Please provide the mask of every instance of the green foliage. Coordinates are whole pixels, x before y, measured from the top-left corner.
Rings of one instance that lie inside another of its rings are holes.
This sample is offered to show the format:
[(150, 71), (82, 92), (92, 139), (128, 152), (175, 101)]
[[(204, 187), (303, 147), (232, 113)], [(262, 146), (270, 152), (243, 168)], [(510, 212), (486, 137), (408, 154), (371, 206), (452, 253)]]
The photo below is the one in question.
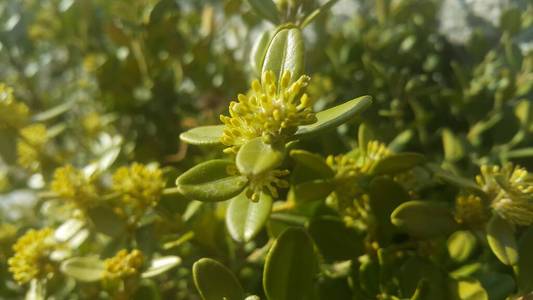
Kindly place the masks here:
[(150, 299), (211, 300), (428, 299), (511, 300), (533, 296), (533, 174), (533, 97), (532, 4), (522, 0), (503, 1), (488, 11), (484, 1), (390, 0), (198, 0), (71, 1), (49, 0), (4, 0), (0, 8), (0, 299)]

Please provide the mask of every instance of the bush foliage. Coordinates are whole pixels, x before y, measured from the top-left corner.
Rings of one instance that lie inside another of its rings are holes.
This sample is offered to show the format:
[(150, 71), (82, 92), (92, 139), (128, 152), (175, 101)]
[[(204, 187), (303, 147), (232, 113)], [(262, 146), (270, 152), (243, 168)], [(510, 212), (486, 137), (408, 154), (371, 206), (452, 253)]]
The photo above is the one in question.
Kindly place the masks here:
[(0, 299), (202, 299), (206, 300), (431, 299), (497, 300), (533, 298), (533, 176), (527, 172), (533, 168), (533, 5), (526, 1), (488, 1), (386, 0), (226, 0), (222, 1), (170, 0), (4, 0), (0, 6)]

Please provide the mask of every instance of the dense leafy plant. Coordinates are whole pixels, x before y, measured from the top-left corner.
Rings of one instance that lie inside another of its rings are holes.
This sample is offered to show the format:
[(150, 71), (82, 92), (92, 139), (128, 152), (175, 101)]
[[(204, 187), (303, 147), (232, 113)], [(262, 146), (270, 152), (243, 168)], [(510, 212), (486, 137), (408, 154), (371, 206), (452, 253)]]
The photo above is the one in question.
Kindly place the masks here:
[[(533, 6), (519, 1), (505, 9), (495, 27), (477, 27), (467, 43), (459, 45), (439, 30), (440, 1), (393, 0), (359, 1), (356, 15), (343, 19), (330, 10), (351, 1), (274, 0), (183, 1), (161, 0), (139, 1), (8, 1), (0, 5), (1, 37), (0, 106), (0, 256), (0, 298), (55, 299), (473, 299), (526, 299), (533, 296), (533, 176), (528, 173), (533, 155), (533, 52), (523, 41), (531, 32)], [(219, 99), (233, 97), (229, 105)]]

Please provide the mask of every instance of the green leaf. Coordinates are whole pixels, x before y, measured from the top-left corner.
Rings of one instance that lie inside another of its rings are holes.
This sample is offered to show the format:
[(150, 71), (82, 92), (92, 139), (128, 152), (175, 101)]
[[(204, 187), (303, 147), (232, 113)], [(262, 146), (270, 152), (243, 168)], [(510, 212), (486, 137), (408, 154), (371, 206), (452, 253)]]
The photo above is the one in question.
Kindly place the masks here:
[(459, 262), (463, 262), (467, 260), (475, 249), (476, 245), (476, 238), (471, 232), (467, 231), (457, 231), (448, 238), (447, 243), (448, 252), (450, 256), (454, 261)]
[(453, 162), (460, 160), (464, 155), (464, 151), (463, 146), (460, 139), (449, 129), (445, 128), (442, 133), (442, 140), (445, 157), (446, 160)]
[(148, 269), (141, 274), (141, 278), (148, 278), (156, 276), (161, 274), (175, 267), (181, 263), (181, 258), (177, 256), (166, 256), (153, 259), (152, 260)]
[(80, 281), (89, 282), (99, 281), (104, 278), (105, 272), (105, 267), (104, 262), (94, 255), (90, 257), (75, 257), (67, 260), (62, 263), (60, 268), (63, 273)]
[(413, 236), (420, 238), (429, 238), (448, 234), (454, 231), (457, 227), (457, 225), (450, 210), (447, 206), (440, 203), (421, 201), (408, 201), (396, 208), (391, 215), (391, 222), (395, 225), (406, 231)]
[(273, 201), (271, 196), (266, 193), (262, 193), (258, 202), (249, 201), (244, 192), (230, 200), (226, 215), (226, 224), (229, 232), (233, 239), (240, 242), (246, 242), (251, 240), (262, 230), (270, 215)]
[(290, 199), (300, 203), (320, 200), (324, 200), (334, 189), (334, 183), (330, 180), (326, 180), (318, 179), (299, 184), (292, 187), (289, 194)]
[(76, 103), (76, 101), (69, 101), (60, 104), (56, 106), (39, 113), (34, 115), (32, 118), (32, 121), (37, 122), (44, 122), (54, 118), (70, 110)]
[(376, 235), (380, 242), (387, 243), (392, 239), (396, 231), (397, 231), (391, 222), (390, 216), (394, 209), (401, 204), (410, 200), (410, 196), (401, 185), (390, 178), (380, 176), (375, 178), (370, 182), (369, 191), (369, 205), (376, 220)]
[(462, 281), (452, 282), (451, 287), (452, 293), (455, 297), (454, 298), (458, 300), (488, 300), (489, 298), (487, 291), (484, 288), (479, 281), (475, 280), (460, 280)]
[(368, 143), (373, 140), (375, 139), (374, 134), (370, 128), (366, 125), (363, 123), (359, 126), (358, 131), (358, 147), (360, 151), (364, 154), (366, 153)]
[(279, 13), (277, 7), (273, 1), (271, 0), (248, 0), (249, 3), (257, 14), (263, 18), (270, 21), (275, 24), (279, 24)]
[(490, 296), (490, 299), (507, 299), (508, 296), (514, 293), (516, 288), (515, 281), (511, 275), (493, 272), (483, 272), (478, 275), (476, 275), (477, 279), (481, 282), (483, 286)]
[(398, 273), (398, 279), (401, 290), (405, 295), (414, 295), (421, 285), (421, 280), (427, 280), (427, 286), (424, 287), (424, 291), (425, 297), (422, 299), (441, 300), (450, 300), (447, 290), (447, 276), (441, 269), (441, 267), (427, 259), (419, 257), (409, 257), (397, 270), (393, 270)]
[(526, 293), (533, 292), (533, 231), (533, 227), (530, 226), (521, 237), (519, 241), (519, 246), (518, 251), (519, 255), (518, 262), (518, 267), (517, 282), (521, 292), (525, 294)]
[(509, 151), (506, 153), (506, 157), (509, 158), (522, 158), (533, 157), (533, 147), (527, 147), (529, 148), (514, 149), (516, 150)]
[(203, 300), (219, 300), (223, 299), (232, 300), (240, 300), (244, 298), (244, 292), (240, 284), (234, 274), (226, 267), (215, 260), (208, 258), (203, 258), (194, 263), (193, 268), (193, 277), (195, 285)]
[(231, 161), (225, 160), (212, 160), (200, 164), (190, 169), (177, 178), (176, 183), (179, 191), (184, 195), (191, 199), (202, 201), (211, 202), (222, 201), (227, 200), (239, 194), (244, 188), (248, 181), (245, 176), (229, 174), (231, 168), (235, 168), (235, 166)]
[(335, 174), (333, 170), (329, 167), (323, 157), (317, 154), (302, 150), (297, 149), (290, 152), (290, 156), (298, 163), (313, 171), (315, 173), (321, 178), (332, 178)]
[[(274, 35), (268, 46), (264, 56), (264, 60), (262, 64), (262, 74), (268, 71), (273, 71), (277, 78), (281, 79), (282, 74), (286, 71), (290, 71), (291, 75), (291, 82), (295, 81), (302, 75), (304, 68), (304, 44), (301, 30), (296, 27), (281, 27)], [(258, 2), (262, 2), (264, 0), (257, 0)], [(268, 0), (264, 2), (269, 2), (272, 0)]]
[(334, 128), (346, 122), (347, 122), (368, 107), (372, 103), (371, 96), (362, 96), (346, 102), (337, 106), (327, 109), (316, 114), (317, 122), (312, 124), (299, 127), (296, 133), (296, 137), (299, 138), (310, 136), (329, 129)]
[(274, 243), (268, 253), (266, 258), (263, 276), (263, 287), (268, 300), (305, 300), (310, 299), (314, 286), (314, 278), (316, 270), (316, 260), (312, 242), (309, 236), (303, 229), (295, 228), (289, 228), (282, 233)]
[(514, 227), (497, 215), (493, 215), (493, 216), (487, 225), (487, 240), (492, 251), (503, 264), (511, 266), (515, 265), (518, 261), (518, 248), (514, 233)]
[(315, 242), (320, 252), (327, 262), (354, 259), (364, 253), (364, 236), (352, 228), (348, 228), (341, 220), (331, 217), (320, 217), (322, 218), (313, 219), (308, 226), (309, 233)]
[(270, 34), (268, 31), (264, 31), (256, 40), (251, 50), (250, 56), (250, 60), (252, 68), (257, 76), (261, 76), (262, 67), (264, 60), (265, 55), (270, 38)]
[(373, 166), (372, 173), (375, 175), (392, 174), (407, 171), (425, 162), (425, 158), (423, 155), (415, 153), (407, 153), (403, 153), (393, 154), (382, 159), (378, 161), (374, 167)]
[(284, 158), (284, 151), (264, 143), (260, 137), (257, 137), (249, 141), (240, 147), (236, 157), (236, 164), (240, 173), (244, 175), (258, 175), (274, 169), (280, 165)]
[(305, 17), (301, 23), (301, 28), (305, 28), (307, 26), (312, 22), (318, 17), (330, 9), (338, 0), (330, 0), (324, 4), (320, 7), (315, 10)]
[(467, 190), (483, 196), (485, 195), (484, 191), (473, 181), (469, 179), (456, 175), (450, 172), (446, 171), (439, 167), (434, 165), (430, 165), (430, 168), (433, 172), (436, 177), (448, 183), (458, 187), (463, 188)]
[(127, 225), (124, 219), (115, 213), (111, 207), (105, 206), (99, 206), (89, 209), (87, 213), (89, 218), (97, 231), (112, 237), (116, 237), (124, 233), (126, 229)]
[(26, 293), (24, 300), (45, 300), (46, 298), (46, 285), (44, 280), (40, 279), (32, 279), (30, 283), (30, 287)]
[(221, 143), (220, 138), (222, 137), (223, 131), (225, 127), (224, 125), (212, 125), (210, 126), (202, 126), (194, 128), (180, 134), (180, 139), (185, 142), (190, 144), (197, 145), (213, 145)]

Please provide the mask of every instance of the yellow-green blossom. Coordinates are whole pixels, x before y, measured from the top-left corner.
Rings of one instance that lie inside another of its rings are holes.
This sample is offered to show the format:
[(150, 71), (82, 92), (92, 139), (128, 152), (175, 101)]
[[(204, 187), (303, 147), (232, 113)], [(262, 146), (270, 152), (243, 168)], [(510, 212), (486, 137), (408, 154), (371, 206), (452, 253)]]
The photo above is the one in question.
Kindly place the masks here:
[(165, 183), (161, 169), (154, 167), (149, 167), (145, 165), (137, 163), (133, 163), (130, 167), (121, 167), (113, 174), (113, 184), (112, 189), (121, 194), (122, 199), (125, 204), (130, 205), (136, 209), (143, 210), (149, 207), (155, 206), (158, 202), (165, 186)]
[(487, 194), (491, 202), (491, 206), (495, 212), (503, 218), (514, 224), (527, 226), (533, 224), (533, 179), (528, 173), (526, 169), (511, 164), (507, 164), (503, 167), (495, 166), (481, 166), (481, 174), (476, 177), (476, 182)]
[(28, 121), (29, 111), (28, 107), (24, 104), (16, 101), (14, 98), (12, 89), (4, 84), (0, 83), (0, 128), (8, 127), (17, 128), (23, 127)]
[(37, 123), (25, 127), (21, 129), (19, 133), (20, 137), (17, 143), (17, 152), (18, 162), (22, 167), (33, 170), (38, 169), (40, 165), (41, 156), (45, 146), (48, 141), (47, 131), (46, 127), (42, 124)]
[(118, 252), (115, 256), (105, 260), (104, 262), (105, 268), (105, 278), (110, 280), (117, 279), (123, 279), (134, 276), (139, 275), (144, 263), (144, 257), (142, 253), (138, 250), (133, 250), (130, 252), (124, 249)]
[(66, 165), (55, 170), (51, 184), (51, 190), (57, 194), (62, 198), (70, 202), (80, 209), (85, 209), (96, 204), (96, 202), (98, 195), (97, 190), (92, 178), (88, 178), (82, 171), (75, 168), (71, 165)]
[(454, 215), (457, 222), (468, 226), (477, 227), (481, 226), (487, 221), (489, 216), (486, 206), (481, 198), (477, 196), (473, 195), (459, 195), (455, 201), (455, 208)]
[(289, 185), (287, 181), (280, 178), (289, 174), (289, 170), (271, 170), (262, 174), (256, 175), (250, 178), (250, 182), (246, 191), (246, 194), (248, 198), (255, 202), (259, 201), (261, 192), (265, 191), (270, 193), (273, 198), (278, 198), (279, 194), (277, 188), (287, 188)]
[(242, 145), (253, 138), (262, 137), (266, 143), (275, 143), (286, 139), (292, 136), (300, 125), (306, 125), (316, 122), (316, 117), (312, 109), (312, 104), (308, 96), (304, 91), (309, 81), (309, 77), (304, 75), (290, 85), (291, 75), (287, 70), (282, 76), (278, 87), (276, 83), (276, 77), (272, 71), (268, 71), (262, 74), (262, 81), (256, 80), (252, 81), (252, 88), (248, 95), (238, 94), (238, 101), (232, 101), (229, 106), (230, 117), (222, 115), (219, 117), (225, 126), (221, 142), (228, 147), (225, 152), (235, 152)]
[(328, 156), (326, 162), (335, 173), (335, 187), (334, 192), (327, 198), (327, 203), (338, 211), (348, 226), (356, 226), (356, 220), (362, 218), (366, 218), (368, 207), (368, 197), (360, 187), (358, 180), (364, 175), (369, 173), (378, 161), (392, 153), (384, 144), (377, 141), (370, 141), (366, 146), (364, 152), (360, 151), (356, 153), (348, 155)]
[(41, 230), (35, 230), (31, 229), (24, 234), (13, 246), (14, 256), (8, 260), (9, 270), (13, 275), (14, 279), (20, 284), (26, 283), (33, 279), (39, 278), (43, 278), (54, 271), (54, 267), (49, 257), (50, 253), (55, 249), (56, 245), (55, 241), (53, 239), (53, 230), (50, 228), (45, 228)]

